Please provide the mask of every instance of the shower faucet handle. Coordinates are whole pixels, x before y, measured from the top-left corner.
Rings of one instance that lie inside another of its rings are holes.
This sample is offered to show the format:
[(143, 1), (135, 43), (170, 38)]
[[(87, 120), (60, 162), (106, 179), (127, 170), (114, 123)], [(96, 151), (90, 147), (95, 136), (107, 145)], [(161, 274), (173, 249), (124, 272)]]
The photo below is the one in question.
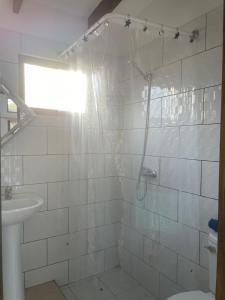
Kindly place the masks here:
[(156, 178), (157, 176), (157, 172), (158, 171), (147, 168), (143, 167), (142, 172), (142, 176), (149, 177), (151, 177)]

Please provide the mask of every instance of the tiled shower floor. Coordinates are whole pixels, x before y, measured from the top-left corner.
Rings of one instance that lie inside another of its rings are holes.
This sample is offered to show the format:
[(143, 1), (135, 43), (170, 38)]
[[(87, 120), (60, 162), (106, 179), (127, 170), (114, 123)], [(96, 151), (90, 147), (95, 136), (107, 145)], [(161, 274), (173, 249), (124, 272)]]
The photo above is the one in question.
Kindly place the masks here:
[(96, 276), (91, 277), (87, 279), (82, 280), (76, 283), (69, 284), (61, 289), (64, 295), (66, 300), (155, 300), (154, 297), (150, 296), (145, 289), (142, 288), (135, 280), (130, 277), (120, 269), (117, 268), (112, 270), (108, 271)]

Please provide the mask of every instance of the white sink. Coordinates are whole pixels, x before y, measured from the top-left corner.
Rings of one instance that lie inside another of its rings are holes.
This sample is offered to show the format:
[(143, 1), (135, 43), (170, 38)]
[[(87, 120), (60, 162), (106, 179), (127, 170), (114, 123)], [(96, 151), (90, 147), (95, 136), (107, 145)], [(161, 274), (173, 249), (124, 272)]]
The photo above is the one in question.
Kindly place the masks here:
[(21, 226), (22, 222), (29, 218), (33, 215), (40, 210), (40, 208), (43, 204), (43, 199), (39, 196), (34, 194), (30, 194), (21, 194), (13, 195), (12, 199), (8, 200), (2, 201), (2, 216), (3, 250), (3, 284), (4, 300), (25, 300), (22, 267), (21, 244)]
[(35, 212), (39, 211), (43, 203), (43, 199), (38, 196), (34, 194), (19, 194), (13, 196), (12, 200), (8, 200), (2, 201), (2, 224), (3, 226), (7, 225), (11, 225), (20, 223), (31, 217)]

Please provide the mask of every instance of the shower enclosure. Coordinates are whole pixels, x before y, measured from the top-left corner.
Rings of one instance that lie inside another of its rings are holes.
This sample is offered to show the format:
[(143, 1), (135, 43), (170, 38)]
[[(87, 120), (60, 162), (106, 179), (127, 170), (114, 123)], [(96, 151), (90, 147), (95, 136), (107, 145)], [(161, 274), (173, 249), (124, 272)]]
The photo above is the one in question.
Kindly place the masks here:
[(157, 299), (163, 299), (182, 291), (198, 289), (208, 291), (208, 269), (206, 245), (209, 219), (217, 217), (220, 114), (222, 51), (222, 37), (213, 38), (211, 25), (222, 9), (220, 8), (201, 16), (180, 28), (170, 28), (126, 17), (110, 15), (95, 26), (76, 43), (61, 55), (71, 67), (83, 73), (87, 81), (87, 93), (85, 110), (79, 114), (74, 114), (71, 127), (70, 184), (69, 228), (71, 253), (69, 264), (69, 281), (73, 282), (119, 266), (147, 289), (149, 293)]
[[(3, 188), (11, 185), (13, 193), (37, 193), (45, 200), (41, 211), (23, 224), (22, 245), (25, 288), (55, 280), (61, 287), (119, 267), (148, 291), (150, 299), (166, 300), (170, 296), (183, 291), (199, 289), (208, 292), (208, 253), (206, 249), (209, 219), (217, 218), (218, 202), (218, 183), (222, 53), (222, 32), (223, 8), (215, 1), (204, 1), (203, 9), (199, 4), (184, 13), (184, 8), (174, 7), (168, 12), (170, 22), (184, 24), (173, 28), (136, 19), (131, 16), (108, 15), (96, 24), (75, 43), (62, 53), (61, 58), (71, 69), (79, 72), (80, 87), (77, 91), (77, 112), (65, 114), (38, 115), (27, 127), (7, 143), (2, 150), (1, 171)], [(146, 12), (154, 22), (154, 17), (163, 20), (160, 8)], [(16, 64), (12, 62), (3, 64), (9, 69)]]

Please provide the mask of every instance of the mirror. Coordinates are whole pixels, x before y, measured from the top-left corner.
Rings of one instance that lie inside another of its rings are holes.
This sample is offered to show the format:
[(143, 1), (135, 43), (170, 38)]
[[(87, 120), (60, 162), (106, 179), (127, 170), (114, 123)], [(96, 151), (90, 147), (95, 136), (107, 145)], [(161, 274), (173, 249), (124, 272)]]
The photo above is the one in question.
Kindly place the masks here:
[(25, 104), (18, 96), (13, 95), (11, 91), (7, 87), (4, 83), (0, 83), (0, 124), (1, 142), (1, 146), (8, 142), (13, 136), (23, 128), (32, 120), (35, 115), (33, 111), (28, 107)]

